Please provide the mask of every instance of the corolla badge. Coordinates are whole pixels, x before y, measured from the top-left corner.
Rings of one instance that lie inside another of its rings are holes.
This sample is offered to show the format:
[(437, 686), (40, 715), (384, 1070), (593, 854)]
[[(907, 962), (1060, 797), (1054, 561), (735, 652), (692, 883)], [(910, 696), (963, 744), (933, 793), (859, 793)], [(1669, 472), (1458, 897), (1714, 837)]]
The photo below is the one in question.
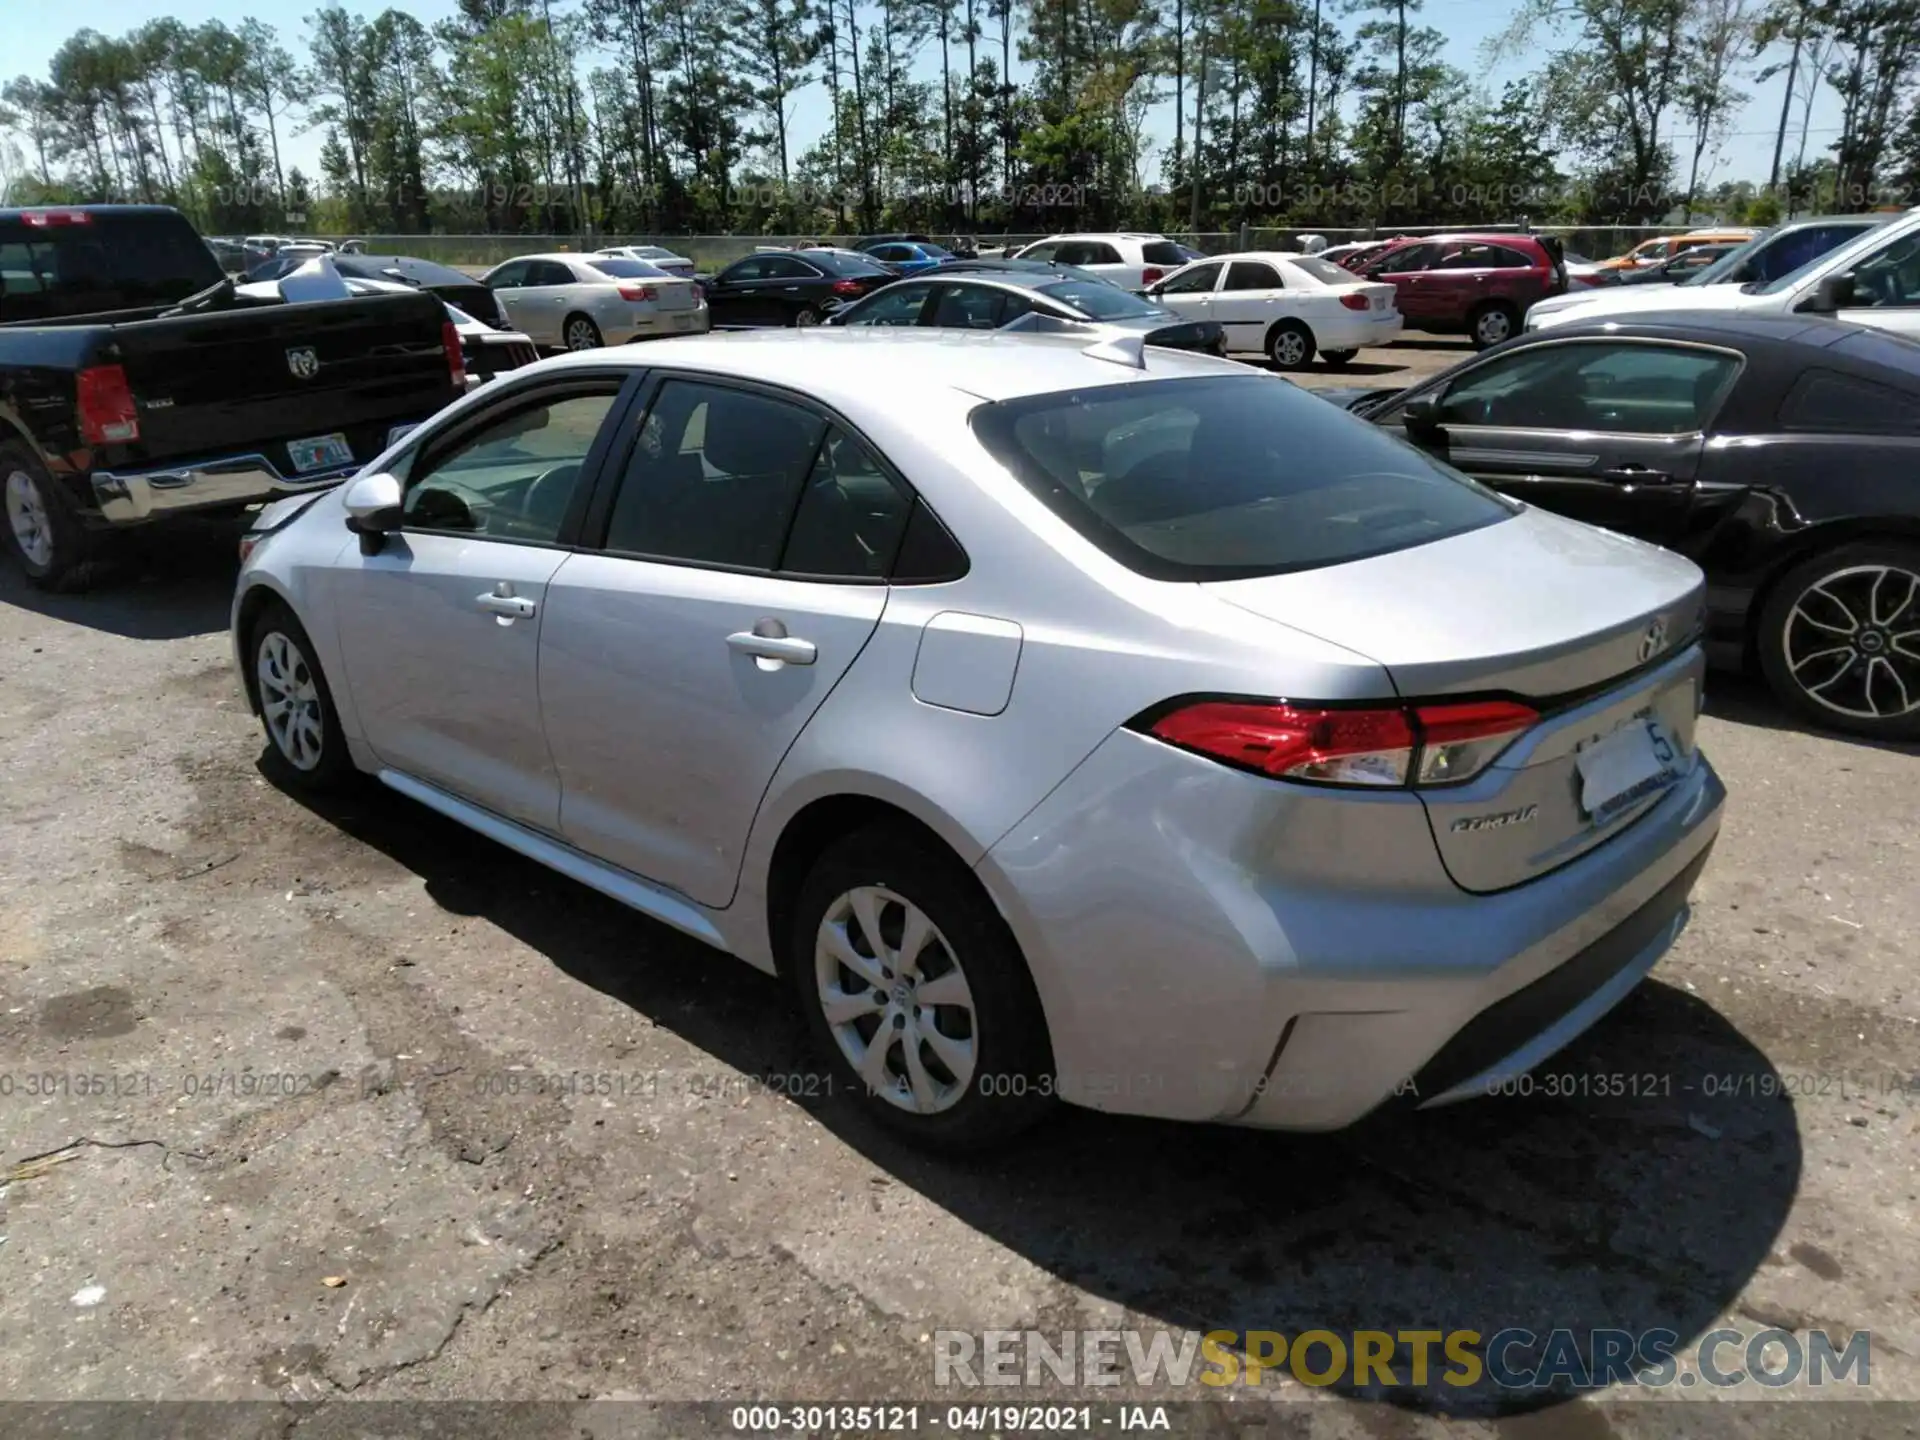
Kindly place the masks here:
[(1452, 822), (1450, 830), (1455, 833), (1484, 831), (1527, 823), (1536, 818), (1539, 808), (1536, 803), (1515, 809), (1459, 819)]
[(298, 379), (307, 380), (314, 378), (319, 373), (320, 363), (316, 350), (310, 346), (287, 349), (286, 356), (288, 368), (291, 374)]
[(1642, 662), (1650, 660), (1664, 649), (1667, 643), (1668, 628), (1664, 619), (1656, 619), (1648, 626), (1641, 639), (1638, 650), (1638, 659)]

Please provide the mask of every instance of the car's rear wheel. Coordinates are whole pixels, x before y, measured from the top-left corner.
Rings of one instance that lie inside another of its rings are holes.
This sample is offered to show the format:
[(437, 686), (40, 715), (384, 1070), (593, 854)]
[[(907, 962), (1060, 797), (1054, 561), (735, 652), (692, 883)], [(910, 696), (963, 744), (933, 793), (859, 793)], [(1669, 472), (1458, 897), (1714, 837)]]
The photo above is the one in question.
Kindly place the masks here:
[(810, 305), (802, 308), (794, 314), (792, 323), (796, 327), (811, 327), (819, 324), (821, 319), (819, 311)]
[(34, 586), (51, 591), (81, 589), (91, 577), (96, 538), (89, 533), (70, 497), (26, 446), (11, 441), (0, 445), (0, 503), (4, 504), (4, 531), (7, 545)]
[(1502, 343), (1520, 332), (1520, 316), (1515, 308), (1504, 302), (1490, 302), (1475, 309), (1468, 318), (1468, 331), (1475, 349), (1484, 349)]
[(1796, 712), (1814, 722), (1866, 737), (1896, 740), (1920, 739), (1920, 546), (1898, 542), (1865, 542), (1844, 545), (1812, 558), (1790, 571), (1773, 589), (1759, 622), (1759, 655), (1763, 671), (1773, 691)]
[(278, 601), (267, 604), (250, 629), (248, 648), (256, 697), (269, 746), (269, 758), (279, 776), (298, 788), (313, 791), (335, 789), (356, 776), (333, 701), (310, 638), (289, 609)]
[(800, 888), (787, 941), (788, 965), (816, 1044), (832, 1070), (835, 1087), (852, 1095), (881, 1123), (930, 1148), (962, 1152), (1003, 1142), (1041, 1118), (1051, 1100), (1052, 1068), (1043, 1015), (1023, 958), (1003, 919), (965, 867), (909, 830), (881, 825), (842, 838), (820, 856)]
[(1343, 368), (1349, 364), (1356, 358), (1358, 353), (1358, 349), (1339, 349), (1320, 351), (1322, 361), (1331, 368)]
[(600, 348), (603, 342), (601, 333), (594, 321), (588, 316), (577, 314), (569, 317), (563, 332), (565, 348), (572, 352)]
[(1277, 323), (1269, 334), (1267, 346), (1269, 357), (1277, 369), (1290, 371), (1303, 369), (1310, 363), (1315, 352), (1315, 342), (1311, 331), (1299, 321), (1289, 320)]

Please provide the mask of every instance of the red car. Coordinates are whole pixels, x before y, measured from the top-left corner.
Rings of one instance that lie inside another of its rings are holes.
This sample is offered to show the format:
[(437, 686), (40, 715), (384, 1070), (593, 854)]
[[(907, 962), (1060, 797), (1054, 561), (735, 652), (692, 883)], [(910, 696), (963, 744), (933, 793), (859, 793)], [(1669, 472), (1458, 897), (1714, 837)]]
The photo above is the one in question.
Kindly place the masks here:
[(1367, 279), (1394, 284), (1398, 308), (1409, 329), (1468, 335), (1476, 349), (1483, 349), (1521, 333), (1523, 314), (1532, 303), (1567, 290), (1567, 279), (1558, 240), (1530, 235), (1497, 233), (1432, 236), (1400, 240), (1379, 254), (1367, 257), (1356, 269)]

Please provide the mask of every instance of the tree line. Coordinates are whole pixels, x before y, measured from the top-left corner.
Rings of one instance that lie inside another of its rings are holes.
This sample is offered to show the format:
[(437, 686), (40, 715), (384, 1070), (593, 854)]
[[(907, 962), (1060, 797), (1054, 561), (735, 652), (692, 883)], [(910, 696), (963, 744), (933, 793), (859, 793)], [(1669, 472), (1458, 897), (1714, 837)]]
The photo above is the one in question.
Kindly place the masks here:
[[(461, 0), (458, 15), (431, 28), (397, 8), (370, 17), (330, 3), (289, 38), (258, 19), (193, 26), (158, 18), (121, 37), (82, 29), (61, 46), (44, 77), (20, 76), (0, 87), (0, 177), (13, 204), (132, 200), (177, 203), (210, 233), (303, 227), (326, 233), (822, 233), (904, 228), (980, 232), (1131, 226), (1206, 232), (1246, 225), (1388, 226), (1532, 218), (1536, 223), (1649, 224), (1680, 214), (1762, 222), (1787, 209), (1857, 209), (1920, 202), (1920, 7), (1911, 0), (1523, 0), (1487, 59), (1524, 55), (1535, 68), (1495, 94), (1446, 59), (1446, 38), (1420, 0)], [(1711, 183), (1712, 155), (1738, 123), (1772, 135), (1770, 175)], [(1754, 120), (1745, 103), (1752, 84), (1778, 76), (1785, 86), (1780, 114)], [(827, 117), (809, 144), (794, 135), (795, 108), (811, 94)], [(318, 174), (284, 162), (291, 139), (319, 133)], [(1841, 118), (1838, 128), (1811, 125), (1822, 93)]]

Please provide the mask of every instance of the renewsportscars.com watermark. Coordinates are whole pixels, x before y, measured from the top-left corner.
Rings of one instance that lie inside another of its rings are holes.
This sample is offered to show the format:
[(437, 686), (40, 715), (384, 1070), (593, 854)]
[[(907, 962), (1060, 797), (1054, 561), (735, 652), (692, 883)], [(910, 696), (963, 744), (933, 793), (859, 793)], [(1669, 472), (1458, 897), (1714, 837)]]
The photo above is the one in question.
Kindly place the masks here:
[(1543, 1333), (1512, 1327), (1486, 1334), (1473, 1330), (1309, 1330), (1290, 1335), (1278, 1332), (1131, 1330), (933, 1332), (934, 1382), (937, 1387), (1100, 1386), (1173, 1387), (1277, 1384), (1288, 1378), (1310, 1387), (1492, 1386), (1505, 1390), (1589, 1391), (1613, 1387), (1868, 1387), (1871, 1383), (1871, 1332), (1716, 1329), (1686, 1348), (1674, 1330), (1558, 1329)]

